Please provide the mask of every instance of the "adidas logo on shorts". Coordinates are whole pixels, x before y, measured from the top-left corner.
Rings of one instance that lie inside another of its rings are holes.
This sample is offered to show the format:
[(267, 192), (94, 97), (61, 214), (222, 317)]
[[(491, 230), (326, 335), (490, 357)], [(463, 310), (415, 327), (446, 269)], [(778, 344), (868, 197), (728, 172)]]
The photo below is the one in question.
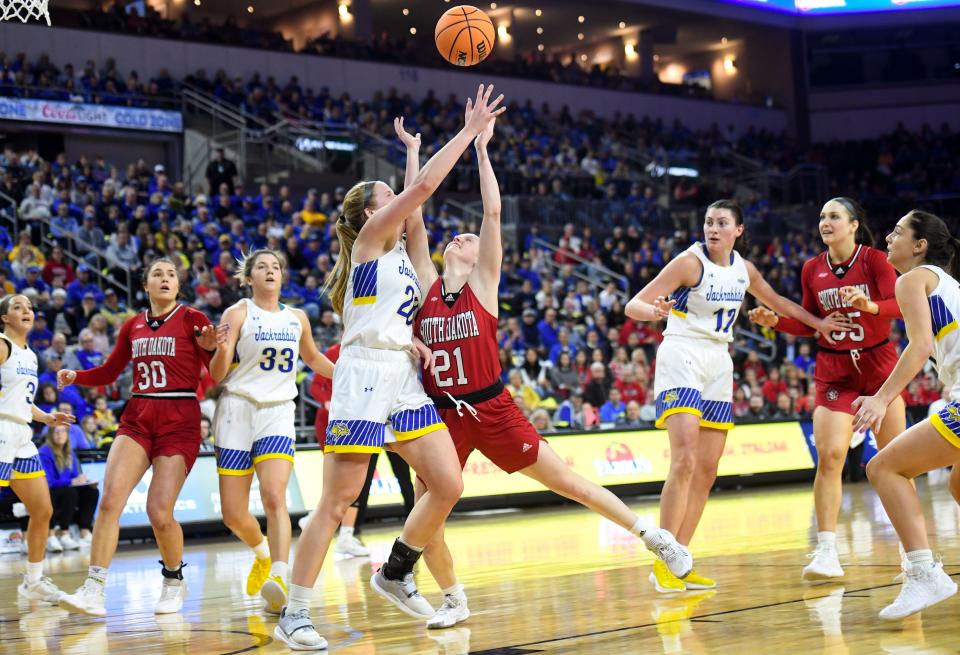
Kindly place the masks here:
[(530, 450), (533, 446), (527, 443), (524, 443), (522, 448), (522, 452), (525, 453)]

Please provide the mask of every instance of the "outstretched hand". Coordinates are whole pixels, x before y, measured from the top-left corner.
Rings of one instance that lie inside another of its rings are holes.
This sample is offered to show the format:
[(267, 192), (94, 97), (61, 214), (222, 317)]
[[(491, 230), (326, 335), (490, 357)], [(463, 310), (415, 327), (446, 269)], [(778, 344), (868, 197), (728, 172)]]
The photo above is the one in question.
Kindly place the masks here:
[(57, 384), (58, 390), (62, 390), (68, 386), (72, 385), (76, 378), (76, 371), (65, 369), (61, 369), (57, 374)]
[(394, 128), (397, 135), (408, 150), (412, 149), (419, 150), (421, 143), (421, 135), (419, 132), (414, 135), (407, 132), (404, 126), (404, 117), (396, 117), (394, 120)]
[(652, 304), (654, 309), (654, 313), (657, 318), (662, 320), (668, 318), (672, 309), (676, 304), (676, 299), (671, 299), (669, 300), (663, 296), (658, 296)]
[(506, 111), (506, 107), (497, 107), (505, 99), (503, 94), (498, 95), (491, 103), (490, 98), (494, 89), (493, 85), (489, 85), (485, 88), (482, 83), (478, 89), (476, 99), (468, 99), (465, 108), (465, 129), (475, 137), (480, 135), (487, 127), (488, 122)]
[(474, 142), (475, 148), (479, 151), (484, 150), (491, 139), (493, 135), (496, 121), (496, 117), (490, 119), (487, 125), (481, 133), (475, 138)]
[(224, 323), (217, 326), (207, 325), (202, 328), (195, 328), (194, 332), (198, 345), (206, 351), (212, 351), (226, 342), (229, 331), (229, 324)]

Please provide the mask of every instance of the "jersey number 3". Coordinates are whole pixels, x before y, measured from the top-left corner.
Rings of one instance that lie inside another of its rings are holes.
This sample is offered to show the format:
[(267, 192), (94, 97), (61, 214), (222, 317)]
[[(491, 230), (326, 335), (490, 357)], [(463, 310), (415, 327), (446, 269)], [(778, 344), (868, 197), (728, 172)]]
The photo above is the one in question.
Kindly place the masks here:
[(435, 358), (434, 373), (435, 382), (438, 388), (448, 388), (455, 385), (460, 386), (466, 385), (468, 381), (464, 373), (462, 358), (461, 348), (458, 347), (452, 351), (453, 359), (456, 359), (456, 379), (451, 375), (442, 380), (441, 375), (446, 373), (450, 370), (452, 363), (450, 353), (446, 350), (438, 350), (434, 351)]

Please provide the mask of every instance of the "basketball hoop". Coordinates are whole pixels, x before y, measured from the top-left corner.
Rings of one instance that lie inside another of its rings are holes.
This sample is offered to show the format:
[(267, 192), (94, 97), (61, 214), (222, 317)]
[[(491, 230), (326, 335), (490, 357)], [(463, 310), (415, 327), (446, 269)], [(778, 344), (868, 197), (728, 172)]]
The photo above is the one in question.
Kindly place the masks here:
[(2, 13), (0, 20), (5, 21), (17, 19), (24, 23), (33, 20), (45, 19), (47, 26), (51, 25), (48, 9), (48, 0), (0, 0), (0, 10)]

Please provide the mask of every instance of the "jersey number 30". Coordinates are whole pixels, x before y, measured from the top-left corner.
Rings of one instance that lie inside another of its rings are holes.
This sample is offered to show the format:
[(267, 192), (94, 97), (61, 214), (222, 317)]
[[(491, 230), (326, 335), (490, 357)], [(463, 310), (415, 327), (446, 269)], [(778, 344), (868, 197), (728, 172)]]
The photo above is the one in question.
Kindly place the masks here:
[(138, 380), (138, 384), (141, 391), (148, 389), (152, 386), (153, 388), (158, 389), (166, 387), (167, 383), (167, 378), (163, 362), (159, 361), (152, 361), (150, 362), (138, 362), (136, 368)]

